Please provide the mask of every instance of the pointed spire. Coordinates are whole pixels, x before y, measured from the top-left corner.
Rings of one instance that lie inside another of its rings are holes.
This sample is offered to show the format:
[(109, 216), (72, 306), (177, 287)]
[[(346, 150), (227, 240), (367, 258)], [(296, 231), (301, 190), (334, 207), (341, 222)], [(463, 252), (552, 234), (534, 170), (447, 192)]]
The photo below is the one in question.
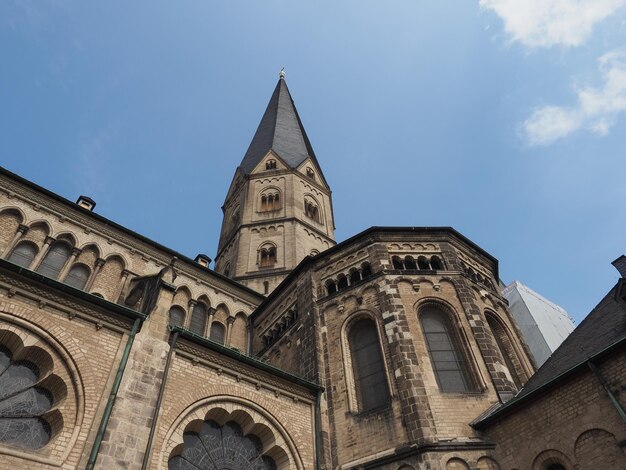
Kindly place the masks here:
[(285, 81), (284, 67), (280, 73), (278, 82), (256, 132), (240, 166), (245, 173), (250, 173), (270, 150), (274, 151), (284, 162), (292, 168), (296, 168), (309, 157), (316, 159), (311, 145), (301, 122)]

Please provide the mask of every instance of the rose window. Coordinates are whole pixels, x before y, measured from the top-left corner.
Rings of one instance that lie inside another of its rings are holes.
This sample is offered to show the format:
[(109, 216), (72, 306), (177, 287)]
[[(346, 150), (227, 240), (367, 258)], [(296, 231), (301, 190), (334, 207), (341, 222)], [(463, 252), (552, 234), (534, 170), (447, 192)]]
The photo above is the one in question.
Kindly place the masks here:
[(257, 436), (251, 435), (244, 436), (240, 426), (234, 422), (229, 422), (222, 426), (213, 421), (204, 421), (198, 432), (186, 432), (183, 436), (183, 445), (181, 453), (169, 459), (169, 470), (276, 470), (277, 466), (272, 458), (262, 454), (262, 442)]
[(50, 425), (41, 417), (52, 408), (53, 401), (52, 394), (44, 388), (37, 386), (40, 376), (39, 368), (30, 361), (22, 360), (14, 360), (11, 352), (4, 348), (0, 347), (0, 442), (28, 449), (38, 449), (46, 445), (50, 439), (51, 433)]

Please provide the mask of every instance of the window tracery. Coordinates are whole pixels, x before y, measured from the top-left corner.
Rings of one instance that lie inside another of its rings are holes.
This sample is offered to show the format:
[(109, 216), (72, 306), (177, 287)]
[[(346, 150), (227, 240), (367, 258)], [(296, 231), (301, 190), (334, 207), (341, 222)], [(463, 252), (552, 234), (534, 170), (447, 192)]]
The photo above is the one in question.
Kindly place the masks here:
[(240, 426), (236, 423), (231, 421), (221, 426), (214, 420), (204, 421), (198, 432), (188, 432), (183, 435), (183, 447), (180, 455), (173, 456), (169, 461), (168, 466), (169, 470), (224, 470), (228, 469), (257, 470), (278, 470), (275, 461), (270, 457), (262, 453), (263, 446), (261, 440), (253, 434), (244, 435)]
[(40, 374), (39, 368), (32, 362), (25, 360), (14, 360), (12, 353), (6, 348), (0, 346), (0, 442), (23, 448), (35, 450), (44, 447), (49, 441), (51, 437), (51, 427), (42, 416), (51, 409), (53, 404), (53, 396), (47, 389), (38, 385)]

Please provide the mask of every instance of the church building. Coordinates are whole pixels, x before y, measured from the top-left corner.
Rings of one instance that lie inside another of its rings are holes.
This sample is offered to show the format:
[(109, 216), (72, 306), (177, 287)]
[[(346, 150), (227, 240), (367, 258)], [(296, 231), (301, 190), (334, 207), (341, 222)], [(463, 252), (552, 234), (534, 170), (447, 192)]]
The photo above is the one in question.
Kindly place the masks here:
[(0, 468), (31, 469), (234, 470), (597, 470), (626, 469), (626, 270), (619, 259), (620, 282), (538, 371), (502, 294), (497, 259), (451, 227), (372, 227), (337, 244), (331, 192), (282, 73), (252, 141), (235, 173), (223, 205), (223, 219), (214, 270), (206, 254), (189, 258), (97, 214), (94, 200), (83, 196), (74, 203), (4, 169), (0, 169)]

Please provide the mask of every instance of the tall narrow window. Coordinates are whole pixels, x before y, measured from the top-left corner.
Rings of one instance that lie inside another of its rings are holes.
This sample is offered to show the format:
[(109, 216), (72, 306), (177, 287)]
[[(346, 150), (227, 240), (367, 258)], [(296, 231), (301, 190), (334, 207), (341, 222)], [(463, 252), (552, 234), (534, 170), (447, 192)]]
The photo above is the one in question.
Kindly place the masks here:
[(433, 270), (443, 270), (443, 264), (441, 260), (438, 256), (435, 255), (431, 257), (430, 262), (431, 266)]
[(82, 264), (75, 264), (70, 270), (67, 276), (64, 281), (68, 285), (81, 290), (85, 287), (90, 274), (90, 269), (86, 266)]
[(181, 307), (177, 306), (172, 306), (169, 312), (169, 325), (174, 326), (184, 327), (185, 315), (185, 311)]
[(441, 392), (466, 392), (474, 390), (468, 369), (468, 365), (466, 361), (457, 336), (448, 316), (436, 307), (427, 307), (422, 312), (420, 316), (421, 323), (432, 365)]
[(35, 257), (38, 250), (35, 244), (28, 242), (24, 242), (17, 245), (13, 250), (11, 254), (7, 260), (17, 265), (25, 268), (29, 268), (32, 262)]
[(390, 398), (383, 358), (376, 326), (372, 319), (360, 319), (349, 329), (348, 338), (358, 407), (360, 411), (367, 411), (382, 407), (389, 403)]
[(225, 338), (225, 327), (219, 322), (213, 321), (211, 325), (210, 334), (210, 339), (220, 344), (224, 344)]
[(417, 266), (413, 257), (411, 256), (406, 256), (404, 262), (405, 268), (408, 270), (413, 270), (417, 269)]
[(400, 257), (396, 256), (393, 256), (392, 259), (393, 268), (397, 270), (403, 270), (404, 268), (404, 266), (403, 262)]
[(430, 270), (431, 268), (429, 264), (428, 259), (424, 256), (419, 256), (418, 259), (418, 268), (421, 270)]
[(495, 340), (507, 367), (508, 368), (515, 386), (520, 389), (522, 385), (522, 381), (521, 381), (514, 363), (515, 353), (510, 339), (503, 325), (491, 313), (486, 313), (487, 322), (494, 336)]
[(70, 256), (71, 249), (68, 244), (61, 242), (55, 242), (50, 248), (37, 270), (37, 272), (52, 279), (56, 279)]
[(206, 312), (206, 307), (203, 303), (199, 302), (193, 308), (189, 326), (190, 330), (195, 333), (204, 336), (205, 332), (207, 315)]

